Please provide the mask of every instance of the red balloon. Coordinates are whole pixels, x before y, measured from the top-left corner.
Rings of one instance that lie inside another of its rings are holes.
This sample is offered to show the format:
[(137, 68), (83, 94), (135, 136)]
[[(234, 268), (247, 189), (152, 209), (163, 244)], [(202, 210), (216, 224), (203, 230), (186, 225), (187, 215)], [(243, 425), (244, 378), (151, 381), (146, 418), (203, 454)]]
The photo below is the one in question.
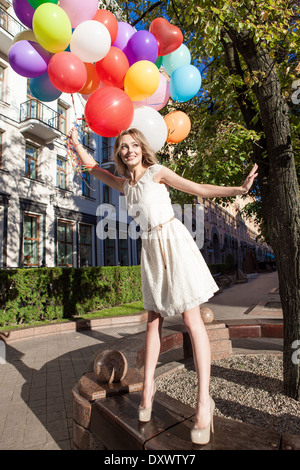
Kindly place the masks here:
[(87, 80), (87, 71), (83, 61), (74, 54), (66, 51), (55, 53), (50, 60), (48, 67), (48, 72), (49, 78), (53, 85), (59, 90), (66, 93), (75, 93), (82, 89)]
[(165, 18), (159, 17), (152, 21), (150, 25), (149, 31), (154, 35), (158, 43), (159, 48), (158, 51), (158, 56), (163, 56), (169, 54), (175, 50), (179, 48), (183, 41), (183, 34), (179, 28), (169, 23)]
[(111, 38), (111, 43), (112, 43), (116, 40), (118, 33), (118, 22), (116, 18), (110, 11), (103, 9), (99, 9), (93, 19), (93, 20), (101, 22), (108, 30), (110, 34)]
[(114, 137), (120, 134), (120, 132), (128, 128), (133, 120), (134, 110), (134, 106), (128, 95), (121, 89), (114, 87), (106, 87), (97, 90), (90, 95), (85, 107), (85, 118), (90, 129), (97, 134), (104, 137)]
[(104, 58), (96, 63), (96, 69), (100, 79), (104, 84), (114, 86), (118, 88), (123, 88), (124, 84), (124, 79), (127, 72), (129, 68), (129, 62), (124, 52), (120, 49), (116, 47), (111, 46), (110, 50)]

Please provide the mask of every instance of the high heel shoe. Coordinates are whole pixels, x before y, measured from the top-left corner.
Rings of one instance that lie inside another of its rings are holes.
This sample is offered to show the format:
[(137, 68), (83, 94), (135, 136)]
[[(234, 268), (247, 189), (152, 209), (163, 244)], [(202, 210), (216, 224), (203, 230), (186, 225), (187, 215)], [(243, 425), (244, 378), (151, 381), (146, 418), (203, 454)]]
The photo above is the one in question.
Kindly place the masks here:
[(147, 408), (142, 408), (144, 407), (139, 406), (138, 411), (138, 417), (139, 421), (143, 422), (147, 422), (150, 421), (151, 417), (153, 401), (154, 400), (154, 396), (156, 392), (156, 387), (154, 382), (152, 401), (151, 406)]
[(197, 444), (203, 445), (208, 443), (210, 440), (210, 431), (214, 432), (213, 419), (213, 415), (215, 407), (215, 404), (212, 398), (210, 398), (211, 415), (211, 419), (210, 422), (207, 427), (206, 427), (202, 429), (198, 429), (194, 427), (191, 431), (191, 439), (192, 443)]

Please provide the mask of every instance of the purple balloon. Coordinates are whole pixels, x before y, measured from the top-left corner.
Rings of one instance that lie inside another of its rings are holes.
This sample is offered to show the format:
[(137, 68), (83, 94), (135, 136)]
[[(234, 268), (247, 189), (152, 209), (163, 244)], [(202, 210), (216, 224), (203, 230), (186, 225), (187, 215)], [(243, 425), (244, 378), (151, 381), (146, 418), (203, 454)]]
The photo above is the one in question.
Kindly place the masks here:
[(158, 44), (156, 39), (153, 34), (145, 30), (141, 30), (134, 33), (130, 38), (128, 42), (124, 51), (128, 59), (130, 66), (134, 63), (141, 60), (146, 60), (155, 63), (158, 56)]
[(29, 4), (27, 0), (13, 0), (13, 7), (16, 15), (21, 22), (26, 26), (31, 29), (32, 29), (32, 22), (33, 14), (35, 13), (35, 9)]
[(26, 40), (21, 40), (12, 45), (9, 51), (8, 57), (10, 66), (12, 67), (14, 71), (20, 75), (28, 78), (32, 78), (37, 77), (43, 74), (47, 71), (48, 64), (52, 56), (52, 54), (44, 49), (43, 49), (41, 45), (35, 42)]
[(118, 22), (118, 34), (116, 39), (112, 46), (117, 47), (123, 51), (123, 50), (127, 44), (129, 39), (135, 32), (134, 28), (128, 23), (124, 22)]

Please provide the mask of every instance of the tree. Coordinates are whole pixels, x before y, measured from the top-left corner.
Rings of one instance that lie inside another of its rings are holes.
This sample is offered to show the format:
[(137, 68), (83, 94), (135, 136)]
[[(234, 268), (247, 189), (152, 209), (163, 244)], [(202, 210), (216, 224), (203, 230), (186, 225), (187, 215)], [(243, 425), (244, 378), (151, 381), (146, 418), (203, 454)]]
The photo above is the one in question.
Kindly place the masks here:
[(171, 165), (196, 181), (208, 181), (217, 184), (239, 184), (241, 176), (255, 161), (259, 166), (259, 177), (253, 192), (258, 198), (258, 206), (274, 252), (278, 269), (280, 294), (284, 321), (284, 346), (283, 359), (284, 391), (288, 395), (300, 401), (300, 361), (296, 360), (293, 348), (300, 344), (300, 206), (298, 178), (299, 166), (300, 131), (299, 126), (300, 104), (298, 99), (292, 99), (300, 63), (299, 8), (299, 1), (267, 0), (258, 2), (254, 0), (239, 1), (199, 0), (173, 0), (156, 2), (156, 9), (150, 9), (152, 2), (143, 2), (144, 11), (131, 10), (131, 18), (138, 26), (140, 17), (145, 21), (143, 28), (147, 28), (154, 17), (166, 16), (184, 32), (184, 40), (202, 71), (203, 83), (200, 95), (189, 102), (174, 106), (186, 111), (192, 122), (192, 130), (188, 138), (176, 146)]

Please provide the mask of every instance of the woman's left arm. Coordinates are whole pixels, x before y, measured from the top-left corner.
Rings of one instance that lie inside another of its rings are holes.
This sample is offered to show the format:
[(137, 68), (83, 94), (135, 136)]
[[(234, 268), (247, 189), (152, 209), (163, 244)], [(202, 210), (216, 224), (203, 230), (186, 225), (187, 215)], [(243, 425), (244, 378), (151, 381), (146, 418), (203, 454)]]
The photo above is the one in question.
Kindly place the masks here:
[(227, 197), (247, 194), (253, 183), (253, 182), (257, 175), (258, 166), (255, 164), (249, 174), (242, 186), (238, 187), (232, 187), (220, 186), (205, 184), (200, 184), (193, 182), (178, 175), (167, 167), (163, 167), (156, 176), (155, 181), (159, 183), (164, 183), (178, 190), (200, 197), (204, 198)]

